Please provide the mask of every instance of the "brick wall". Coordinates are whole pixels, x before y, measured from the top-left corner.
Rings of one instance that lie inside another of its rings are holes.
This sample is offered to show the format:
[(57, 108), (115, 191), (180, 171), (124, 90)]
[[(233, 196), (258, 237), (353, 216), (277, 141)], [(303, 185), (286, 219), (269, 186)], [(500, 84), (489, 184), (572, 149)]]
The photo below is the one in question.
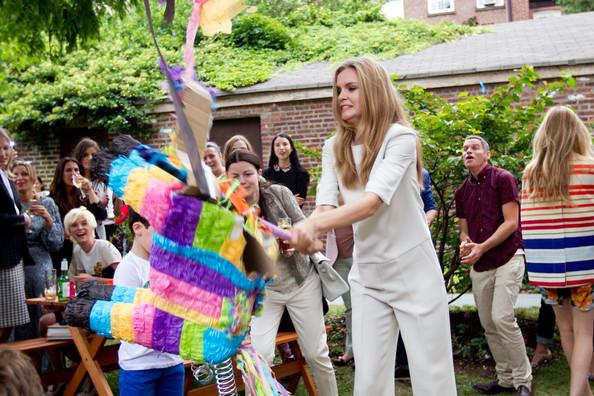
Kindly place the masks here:
[[(474, 16), (480, 25), (507, 22), (507, 15), (505, 6), (501, 6), (485, 9), (477, 7), (477, 0), (454, 0), (454, 11), (441, 14), (428, 14), (428, 0), (404, 0), (404, 14), (405, 18), (412, 18), (421, 19), (431, 23), (439, 23), (446, 20), (463, 23)], [(529, 0), (514, 0), (512, 3), (512, 18), (514, 21), (530, 19), (531, 15), (529, 11)]]
[(48, 189), (53, 178), (56, 165), (60, 158), (60, 146), (59, 141), (55, 135), (48, 135), (32, 139), (17, 139), (15, 148), (18, 154), (18, 158), (26, 161), (30, 161), (35, 166), (37, 173), (43, 180), (46, 189)]
[(531, 19), (531, 15), (529, 5), (529, 0), (521, 1), (514, 0), (512, 3), (512, 20), (517, 21)]
[[(260, 117), (261, 125), (261, 135), (263, 151), (263, 163), (268, 162), (271, 141), (275, 134), (282, 132), (287, 133), (310, 148), (321, 148), (325, 137), (332, 133), (336, 127), (333, 119), (330, 99), (319, 99), (315, 100), (238, 107), (221, 109), (215, 113), (215, 119), (243, 118), (248, 117)], [(48, 186), (53, 176), (54, 167), (59, 158), (59, 145), (57, 139), (51, 135), (43, 139), (44, 143), (40, 146), (28, 141), (17, 141), (19, 156), (27, 160), (31, 160)], [(594, 76), (577, 77), (577, 84), (576, 88), (568, 90), (554, 99), (557, 103), (570, 105), (577, 109), (579, 115), (584, 121), (594, 123)], [(152, 135), (146, 142), (157, 147), (164, 145), (168, 140), (167, 134), (160, 132), (163, 128), (171, 128), (175, 126), (175, 117), (171, 114), (165, 113), (156, 116)], [(478, 85), (459, 87), (434, 89), (432, 91), (450, 101), (455, 101), (459, 92), (466, 91), (475, 95), (481, 93)], [(316, 165), (311, 159), (301, 156), (304, 167), (311, 168)], [(307, 212), (312, 209), (313, 198), (310, 197), (305, 208)], [(496, 85), (487, 85), (487, 92), (491, 92)], [(524, 101), (530, 96), (526, 92)]]

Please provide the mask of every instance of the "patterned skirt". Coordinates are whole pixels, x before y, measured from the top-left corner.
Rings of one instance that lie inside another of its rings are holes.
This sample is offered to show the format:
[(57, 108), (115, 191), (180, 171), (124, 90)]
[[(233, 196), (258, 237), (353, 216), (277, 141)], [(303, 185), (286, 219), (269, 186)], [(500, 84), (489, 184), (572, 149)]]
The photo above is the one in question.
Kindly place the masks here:
[(23, 324), (28, 323), (30, 320), (25, 300), (25, 277), (22, 262), (12, 268), (4, 269), (0, 268), (0, 328), (12, 327)]

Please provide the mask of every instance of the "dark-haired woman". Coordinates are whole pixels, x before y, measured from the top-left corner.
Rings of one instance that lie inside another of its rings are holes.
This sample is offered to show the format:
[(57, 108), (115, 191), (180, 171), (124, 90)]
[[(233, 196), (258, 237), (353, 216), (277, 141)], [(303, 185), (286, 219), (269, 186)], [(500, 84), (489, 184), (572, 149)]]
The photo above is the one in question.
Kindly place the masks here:
[[(309, 256), (296, 252), (291, 255), (280, 255), (277, 264), (277, 274), (271, 284), (267, 285), (262, 316), (252, 318), (251, 337), (254, 347), (271, 363), (274, 357), (275, 340), (283, 309), (287, 308), (294, 324), (305, 359), (312, 370), (319, 394), (323, 396), (334, 396), (338, 395), (334, 370), (330, 360), (322, 308), (322, 290), (320, 280), (314, 268)], [(269, 185), (261, 182), (259, 177), (260, 163), (259, 157), (248, 151), (236, 150), (229, 155), (226, 162), (227, 174), (229, 178), (238, 179), (246, 194), (245, 198), (250, 205), (258, 205), (261, 211), (260, 215), (276, 225), (280, 219), (289, 218), (293, 223), (302, 220), (304, 216), (290, 191), (286, 187), (277, 184)]]
[(92, 139), (85, 137), (80, 140), (73, 150), (72, 157), (78, 160), (81, 167), (80, 172), (85, 178), (91, 181), (92, 188), (99, 200), (99, 204), (107, 210), (107, 219), (103, 221), (97, 218), (97, 225), (96, 232), (99, 239), (107, 239), (106, 227), (114, 224), (113, 220), (114, 216), (113, 193), (103, 182), (96, 180), (91, 171), (91, 162), (94, 156), (99, 149), (99, 145)]
[[(103, 220), (107, 218), (107, 212), (105, 208), (99, 204), (99, 199), (93, 189), (91, 182), (80, 173), (81, 165), (74, 157), (64, 157), (59, 162), (56, 168), (53, 180), (50, 187), (50, 196), (54, 201), (58, 207), (62, 223), (67, 213), (72, 209), (82, 206), (87, 207), (95, 217), (97, 221)], [(66, 258), (70, 261), (72, 254), (72, 244), (69, 240), (65, 240), (62, 248), (57, 255), (52, 255), (54, 267), (59, 270), (59, 265), (62, 258)]]
[(295, 196), (300, 207), (302, 207), (306, 199), (309, 182), (309, 174), (301, 165), (298, 156), (298, 154), (292, 139), (288, 134), (280, 133), (273, 138), (271, 145), (271, 149), (268, 167), (264, 170), (263, 175), (267, 180), (270, 180), (288, 187)]

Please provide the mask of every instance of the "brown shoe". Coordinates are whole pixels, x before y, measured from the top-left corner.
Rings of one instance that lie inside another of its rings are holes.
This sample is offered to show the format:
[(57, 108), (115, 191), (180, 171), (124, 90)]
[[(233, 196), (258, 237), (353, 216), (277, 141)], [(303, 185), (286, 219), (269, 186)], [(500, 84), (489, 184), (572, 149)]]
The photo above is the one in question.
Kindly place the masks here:
[(497, 380), (490, 383), (476, 384), (472, 385), (473, 388), (483, 394), (487, 394), (489, 395), (503, 393), (511, 393), (516, 390), (512, 387), (504, 387), (500, 385)]
[(518, 387), (517, 391), (517, 395), (520, 396), (533, 396), (533, 394), (530, 389), (523, 385), (522, 385)]

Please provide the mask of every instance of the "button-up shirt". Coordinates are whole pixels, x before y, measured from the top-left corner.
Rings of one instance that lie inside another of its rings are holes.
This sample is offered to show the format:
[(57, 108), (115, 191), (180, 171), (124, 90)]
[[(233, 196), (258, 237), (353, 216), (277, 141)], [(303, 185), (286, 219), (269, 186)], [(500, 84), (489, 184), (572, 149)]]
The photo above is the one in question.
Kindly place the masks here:
[[(519, 198), (517, 181), (511, 173), (505, 170), (487, 165), (475, 179), (471, 174), (455, 192), (456, 208), (456, 216), (467, 221), (470, 240), (476, 243), (481, 243), (490, 238), (504, 221), (502, 206), (510, 202), (519, 202)], [(508, 262), (522, 245), (521, 233), (519, 227), (499, 245), (484, 253), (482, 257), (474, 264), (474, 270), (479, 272), (493, 269), (501, 266)]]
[(0, 169), (0, 177), (7, 191), (10, 198), (12, 199), (15, 211), (15, 214), (20, 214), (20, 212), (15, 201), (15, 198), (9, 180), (8, 176), (5, 171)]

